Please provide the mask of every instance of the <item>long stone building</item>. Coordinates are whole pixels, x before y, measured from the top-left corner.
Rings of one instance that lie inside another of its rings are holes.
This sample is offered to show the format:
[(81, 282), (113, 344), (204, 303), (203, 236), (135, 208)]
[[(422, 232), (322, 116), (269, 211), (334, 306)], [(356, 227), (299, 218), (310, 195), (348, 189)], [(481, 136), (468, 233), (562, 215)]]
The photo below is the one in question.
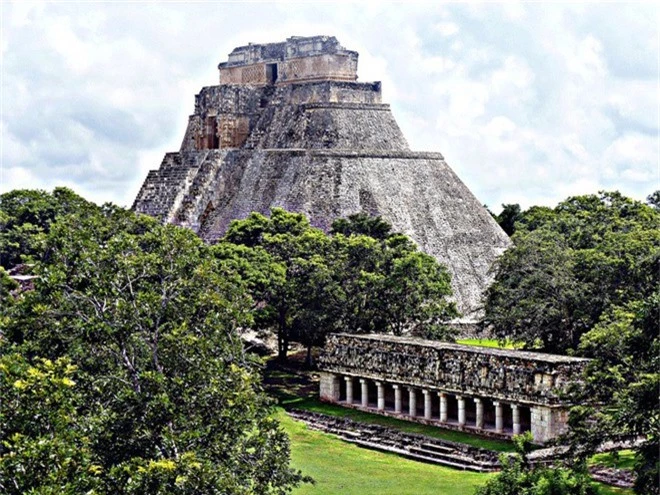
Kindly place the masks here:
[(319, 361), (321, 399), (339, 404), (435, 425), (499, 437), (506, 437), (530, 430), (536, 442), (543, 443), (566, 431), (570, 404), (564, 396), (570, 384), (578, 381), (588, 359), (520, 351), (488, 348), (384, 335), (364, 335), (332, 334), (328, 339)]
[(506, 235), (446, 163), (441, 154), (411, 151), (387, 104), (382, 103), (380, 82), (357, 82), (358, 53), (344, 49), (334, 37), (320, 36), (314, 37), (292, 37), (281, 43), (252, 44), (234, 49), (226, 62), (219, 64), (219, 84), (203, 88), (195, 98), (195, 106), (179, 151), (166, 154), (158, 170), (150, 171), (134, 203), (133, 209), (190, 228), (211, 243), (225, 234), (231, 220), (244, 218), (253, 210), (267, 215), (273, 205), (308, 215), (313, 225), (328, 231), (334, 219), (360, 212), (383, 216), (398, 231), (409, 235), (422, 249), (449, 267), (457, 306), (470, 321), (489, 282), (489, 267), (511, 243)]

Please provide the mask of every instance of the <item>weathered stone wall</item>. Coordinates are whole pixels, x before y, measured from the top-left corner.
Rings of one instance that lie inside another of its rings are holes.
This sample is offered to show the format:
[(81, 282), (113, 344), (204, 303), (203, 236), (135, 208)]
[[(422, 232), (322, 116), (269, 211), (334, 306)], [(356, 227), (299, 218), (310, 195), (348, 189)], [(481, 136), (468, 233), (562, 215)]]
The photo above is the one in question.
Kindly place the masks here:
[[(482, 397), (530, 405), (551, 406), (564, 405), (566, 400), (562, 396), (570, 382), (580, 380), (580, 374), (588, 360), (537, 353), (486, 348), (380, 335), (357, 336), (344, 334), (336, 334), (329, 337), (318, 362), (321, 371), (394, 382), (424, 388), (429, 388), (462, 395)], [(552, 431), (553, 417), (549, 409), (543, 408), (532, 421), (545, 431)]]
[(346, 81), (356, 81), (358, 53), (343, 48), (334, 37), (317, 36), (315, 37), (291, 37), (286, 42), (261, 45), (249, 45), (237, 48), (230, 54), (227, 62), (219, 64), (219, 81), (221, 85), (252, 85), (283, 84), (323, 80)]

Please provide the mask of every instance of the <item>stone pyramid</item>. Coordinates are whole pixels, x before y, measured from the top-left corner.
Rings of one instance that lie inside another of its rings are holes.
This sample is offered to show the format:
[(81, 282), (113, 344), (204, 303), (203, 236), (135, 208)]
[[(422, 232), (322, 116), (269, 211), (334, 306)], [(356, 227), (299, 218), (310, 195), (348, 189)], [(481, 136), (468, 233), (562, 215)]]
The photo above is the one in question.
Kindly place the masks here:
[(468, 322), (477, 316), (481, 297), (488, 284), (490, 264), (510, 245), (510, 240), (438, 153), (411, 151), (388, 106), (381, 101), (381, 82), (357, 82), (357, 53), (343, 48), (333, 36), (289, 37), (285, 42), (242, 46), (234, 49), (226, 62), (219, 64), (219, 85), (204, 87), (195, 98), (195, 108), (179, 151), (166, 154), (158, 170), (150, 170), (133, 206), (134, 210), (192, 229), (210, 243), (224, 235), (231, 220), (245, 218), (252, 210), (267, 214), (273, 205), (308, 215), (312, 224), (327, 231), (335, 218), (361, 212), (384, 217), (398, 231), (407, 234), (426, 252), (448, 266), (458, 307)]

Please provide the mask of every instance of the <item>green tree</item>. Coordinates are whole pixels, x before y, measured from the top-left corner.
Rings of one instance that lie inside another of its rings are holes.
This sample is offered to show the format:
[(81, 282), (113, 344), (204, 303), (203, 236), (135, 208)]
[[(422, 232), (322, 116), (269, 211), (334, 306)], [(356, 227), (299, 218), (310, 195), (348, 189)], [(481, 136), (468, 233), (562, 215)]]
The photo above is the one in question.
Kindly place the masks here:
[(584, 464), (580, 467), (571, 467), (563, 466), (550, 468), (543, 466), (533, 466), (529, 464), (527, 457), (532, 438), (528, 431), (526, 434), (514, 437), (516, 448), (516, 454), (503, 454), (500, 458), (502, 469), (500, 473), (492, 478), (475, 492), (476, 495), (553, 495), (557, 494), (568, 495), (595, 495), (599, 492), (593, 485)]
[(99, 493), (154, 494), (219, 493), (285, 493), (302, 478), (289, 468), (288, 440), (270, 415), (269, 403), (259, 384), (260, 363), (243, 349), (240, 329), (252, 324), (252, 301), (247, 294), (247, 283), (233, 264), (213, 255), (212, 250), (187, 229), (158, 225), (155, 220), (107, 205), (96, 215), (64, 215), (52, 224), (44, 242), (45, 257), (35, 267), (35, 290), (24, 294), (12, 308), (4, 329), (7, 340), (27, 355), (37, 355), (53, 360), (65, 356), (80, 369), (77, 381), (84, 404), (76, 409), (92, 425), (86, 433), (102, 484)]
[(386, 240), (392, 233), (392, 226), (380, 216), (370, 216), (364, 213), (359, 213), (350, 215), (346, 218), (338, 218), (332, 224), (330, 234), (342, 234), (347, 237), (353, 235), (363, 235), (380, 240)]
[(502, 204), (502, 211), (495, 218), (500, 227), (511, 237), (515, 232), (516, 228), (515, 223), (521, 219), (521, 209), (519, 204)]
[(611, 308), (594, 328), (583, 336), (580, 346), (581, 353), (593, 359), (586, 372), (584, 387), (578, 391), (576, 398), (582, 405), (571, 410), (572, 431), (567, 439), (571, 443), (575, 457), (582, 459), (590, 456), (605, 438), (642, 440), (635, 446), (636, 458), (635, 470), (637, 474), (635, 492), (645, 494), (658, 494), (660, 490), (658, 482), (660, 478), (660, 400), (658, 393), (660, 386), (660, 292), (656, 292), (645, 301), (633, 301), (622, 307)]
[(58, 217), (69, 213), (96, 212), (98, 208), (95, 204), (88, 202), (69, 189), (60, 187), (53, 190), (52, 194), (42, 190), (15, 190), (0, 195), (0, 265), (10, 269), (19, 263), (33, 261), (43, 253), (43, 246), (44, 234), (48, 233), (50, 226)]
[(571, 430), (566, 440), (572, 445), (572, 457), (583, 463), (605, 439), (643, 439), (637, 450), (637, 492), (658, 494), (659, 404), (657, 391), (660, 386), (660, 345), (657, 338), (660, 333), (660, 212), (652, 207), (625, 197), (616, 192), (604, 192), (597, 195), (571, 197), (553, 209), (536, 207), (524, 212), (513, 237), (515, 246), (504, 255), (496, 267), (495, 281), (487, 293), (484, 323), (501, 339), (508, 338), (545, 351), (577, 354), (593, 358), (584, 376), (584, 386), (574, 392), (573, 402), (580, 404), (572, 409), (570, 418)]
[(656, 190), (646, 198), (646, 200), (647, 204), (657, 210), (660, 210), (660, 190)]
[(487, 292), (484, 323), (496, 336), (524, 342), (529, 346), (552, 352), (575, 351), (583, 334), (594, 326), (609, 307), (647, 297), (657, 287), (658, 257), (660, 250), (660, 213), (646, 205), (614, 193), (569, 198), (554, 209), (532, 208), (523, 214), (513, 238), (515, 246), (506, 252), (495, 267), (495, 281)]
[[(93, 492), (102, 487), (101, 468), (96, 462), (91, 443), (87, 434), (91, 425), (78, 412), (84, 401), (76, 383), (76, 369), (67, 357), (53, 361), (35, 358), (32, 363), (21, 354), (9, 352), (0, 357), (0, 492), (9, 495), (18, 495), (26, 493), (53, 494), (72, 494)], [(0, 343), (0, 351), (8, 346)]]
[[(435, 259), (420, 252), (412, 241), (403, 235), (390, 233), (392, 227), (381, 219), (357, 215), (333, 223), (334, 235), (330, 236), (311, 226), (304, 216), (273, 208), (270, 218), (254, 213), (244, 220), (233, 221), (221, 245), (238, 245), (245, 249), (259, 249), (271, 258), (262, 258), (260, 283), (249, 285), (259, 309), (255, 323), (262, 328), (275, 328), (278, 339), (278, 355), (285, 360), (290, 340), (306, 345), (310, 364), (312, 346), (322, 345), (328, 332), (343, 331), (356, 333), (387, 332), (398, 334), (408, 331), (429, 337), (450, 338), (450, 333), (443, 324), (458, 314), (453, 303), (446, 301), (451, 292), (449, 273)], [(219, 247), (217, 252), (230, 252), (231, 248)], [(369, 231), (374, 237), (360, 233)]]

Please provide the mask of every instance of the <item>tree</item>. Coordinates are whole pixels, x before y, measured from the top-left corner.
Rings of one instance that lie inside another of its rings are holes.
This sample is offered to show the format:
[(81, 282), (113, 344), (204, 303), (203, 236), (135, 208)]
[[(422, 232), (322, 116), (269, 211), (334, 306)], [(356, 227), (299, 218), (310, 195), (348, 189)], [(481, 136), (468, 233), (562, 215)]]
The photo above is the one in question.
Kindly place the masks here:
[(362, 235), (374, 238), (380, 240), (386, 240), (391, 234), (392, 226), (380, 216), (370, 216), (364, 213), (359, 213), (350, 215), (346, 218), (339, 218), (333, 221), (330, 234), (342, 234), (347, 237), (353, 235)]
[[(261, 391), (258, 360), (244, 351), (239, 330), (252, 323), (251, 302), (245, 282), (232, 264), (219, 259), (190, 231), (172, 226), (161, 226), (153, 219), (107, 205), (95, 215), (63, 215), (51, 224), (44, 245), (46, 254), (34, 268), (36, 290), (23, 294), (13, 307), (3, 332), (9, 342), (24, 355), (54, 360), (66, 357), (80, 369), (76, 380), (82, 400), (75, 410), (90, 427), (85, 433), (100, 482), (97, 493), (154, 494), (219, 493), (285, 493), (303, 479), (289, 468), (288, 439), (270, 416), (269, 401)], [(15, 433), (7, 431), (5, 441)]]
[(50, 226), (59, 216), (76, 212), (80, 214), (84, 212), (94, 213), (99, 209), (96, 205), (85, 200), (69, 189), (60, 187), (54, 189), (52, 194), (42, 190), (15, 190), (0, 195), (0, 266), (11, 268), (23, 261), (31, 261), (34, 257), (38, 257), (43, 250), (41, 244), (44, 238), (42, 234), (48, 233)]
[(502, 471), (477, 490), (475, 495), (552, 495), (556, 494), (571, 495), (595, 495), (599, 492), (593, 485), (584, 465), (576, 467), (561, 466), (557, 467), (531, 466), (527, 459), (532, 439), (531, 435), (528, 431), (526, 434), (515, 436), (514, 441), (516, 448), (516, 454), (503, 454), (500, 458)]
[[(0, 355), (0, 440), (0, 492), (9, 495), (17, 495), (25, 493), (56, 494), (92, 493), (101, 487), (100, 467), (95, 461), (91, 442), (87, 435), (90, 425), (78, 412), (83, 403), (82, 396), (75, 381), (77, 371), (68, 358), (61, 358), (53, 362), (45, 359), (35, 359), (31, 362), (19, 353), (8, 352)], [(7, 346), (0, 341), (0, 350), (5, 351)]]
[(507, 235), (512, 236), (516, 230), (515, 223), (521, 219), (521, 209), (519, 204), (502, 204), (502, 211), (495, 218), (497, 222)]
[[(251, 286), (252, 293), (260, 308), (257, 324), (262, 328), (274, 328), (278, 337), (278, 352), (280, 359), (286, 359), (290, 340), (306, 345), (310, 364), (312, 346), (322, 345), (327, 334), (336, 330), (355, 333), (388, 332), (399, 334), (410, 331), (429, 337), (450, 338), (450, 333), (443, 324), (458, 314), (453, 303), (446, 301), (451, 292), (449, 273), (435, 259), (420, 252), (411, 240), (400, 234), (390, 234), (391, 226), (381, 219), (358, 215), (336, 221), (333, 225), (334, 235), (330, 236), (311, 226), (304, 216), (273, 207), (270, 218), (254, 213), (244, 220), (232, 222), (222, 244), (232, 244), (251, 249), (262, 249), (271, 259), (261, 265), (274, 277), (262, 277), (263, 283)], [(371, 232), (375, 237), (364, 235), (358, 232)]]
[(624, 197), (617, 192), (569, 198), (554, 209), (532, 208), (523, 214), (513, 238), (515, 246), (506, 252), (494, 268), (495, 280), (486, 295), (484, 326), (488, 327), (500, 338), (511, 338), (546, 351), (563, 353), (576, 350), (582, 335), (594, 326), (609, 307), (624, 304), (628, 301), (647, 297), (657, 286), (654, 280), (660, 248), (660, 214), (648, 206)]
[(523, 213), (513, 237), (515, 246), (502, 257), (496, 268), (494, 282), (487, 294), (484, 323), (501, 339), (510, 338), (545, 351), (576, 354), (593, 358), (584, 375), (584, 386), (575, 390), (570, 418), (570, 432), (566, 439), (571, 445), (573, 458), (583, 463), (605, 439), (643, 439), (637, 450), (637, 492), (657, 494), (658, 490), (660, 427), (658, 391), (660, 384), (660, 303), (660, 211), (615, 192), (604, 192), (600, 194), (568, 198), (553, 209), (535, 207)]
[(660, 190), (656, 190), (646, 198), (646, 200), (647, 204), (657, 210), (660, 210)]
[(580, 346), (581, 353), (592, 358), (585, 375), (584, 387), (576, 392), (575, 400), (582, 404), (571, 411), (571, 432), (567, 439), (571, 444), (574, 456), (580, 459), (589, 457), (605, 438), (642, 440), (635, 446), (636, 458), (635, 470), (637, 475), (634, 491), (644, 494), (660, 494), (660, 461), (659, 457), (660, 435), (660, 399), (657, 394), (660, 387), (660, 293), (656, 292), (645, 301), (633, 301), (622, 307), (611, 308), (594, 328), (583, 336)]

